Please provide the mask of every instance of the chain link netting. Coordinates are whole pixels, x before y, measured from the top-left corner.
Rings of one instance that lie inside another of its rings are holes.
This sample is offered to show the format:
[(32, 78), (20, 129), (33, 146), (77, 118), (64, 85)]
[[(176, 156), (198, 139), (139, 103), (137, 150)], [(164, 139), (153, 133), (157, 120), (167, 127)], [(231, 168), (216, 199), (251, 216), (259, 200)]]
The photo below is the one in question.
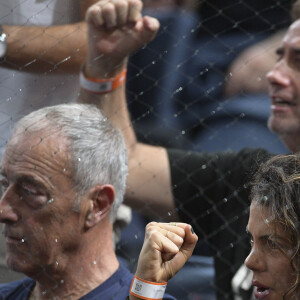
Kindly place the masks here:
[[(262, 147), (274, 153), (288, 152), (276, 136), (267, 129), (269, 103), (265, 74), (275, 60), (273, 53), (280, 43), (284, 30), (290, 25), (292, 0), (271, 1), (247, 0), (203, 0), (198, 3), (151, 0), (145, 2), (144, 13), (158, 18), (161, 26), (156, 38), (131, 57), (128, 67), (127, 92), (128, 106), (138, 138), (145, 143), (187, 150), (212, 152), (217, 151), (239, 150), (245, 147)], [(8, 49), (8, 54), (0, 63), (0, 145), (2, 154), (16, 119), (42, 106), (75, 101), (78, 93), (78, 70), (84, 58), (84, 47), (82, 43), (85, 30), (82, 23), (80, 7), (78, 1), (30, 0), (0, 0), (0, 22), (9, 29), (12, 37), (16, 37)], [(248, 211), (244, 191), (248, 187), (228, 185), (227, 195), (218, 199), (204, 198), (206, 209), (200, 212), (194, 223), (210, 214), (215, 214), (220, 224), (219, 228), (203, 235), (189, 266), (175, 279), (171, 290), (181, 300), (215, 299), (214, 291), (218, 292), (221, 299), (233, 299), (232, 294), (224, 293), (213, 281), (214, 276), (212, 255), (216, 255), (223, 266), (224, 273), (217, 275), (220, 282), (238, 270), (244, 258), (244, 249), (237, 261), (226, 261), (226, 252), (234, 251), (239, 252), (239, 247), (248, 250), (241, 230), (234, 230), (233, 239), (223, 242), (224, 248), (219, 250), (211, 240), (231, 232), (231, 224), (236, 222), (244, 226), (247, 221)], [(134, 268), (143, 238), (143, 230), (146, 219), (134, 212), (134, 223), (127, 229), (116, 251)], [(0, 281), (5, 282), (21, 276), (5, 269), (4, 244), (2, 239), (0, 253)], [(226, 216), (222, 204), (236, 198), (243, 207), (240, 215)], [(225, 183), (228, 174), (216, 171), (215, 183), (201, 188), (209, 189), (222, 179)], [(75, 46), (66, 57), (57, 56), (69, 47), (69, 40), (78, 38)], [(64, 34), (64, 28), (57, 34), (46, 29), (67, 25), (75, 25)], [(199, 166), (199, 173), (209, 167), (210, 161)], [(30, 29), (22, 34), (24, 28)], [(186, 174), (188, 181), (191, 174)], [(75, 67), (69, 67), (73, 62)]]

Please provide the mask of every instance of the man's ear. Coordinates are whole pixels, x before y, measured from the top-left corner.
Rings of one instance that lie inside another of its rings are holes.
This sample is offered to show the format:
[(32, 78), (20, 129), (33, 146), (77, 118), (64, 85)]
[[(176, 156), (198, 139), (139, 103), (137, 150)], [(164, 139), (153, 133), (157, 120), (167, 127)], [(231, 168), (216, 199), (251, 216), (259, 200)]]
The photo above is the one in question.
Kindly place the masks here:
[(110, 214), (111, 208), (115, 198), (115, 191), (113, 185), (99, 185), (92, 188), (89, 193), (89, 207), (86, 214), (85, 221), (85, 227), (90, 228), (96, 225)]

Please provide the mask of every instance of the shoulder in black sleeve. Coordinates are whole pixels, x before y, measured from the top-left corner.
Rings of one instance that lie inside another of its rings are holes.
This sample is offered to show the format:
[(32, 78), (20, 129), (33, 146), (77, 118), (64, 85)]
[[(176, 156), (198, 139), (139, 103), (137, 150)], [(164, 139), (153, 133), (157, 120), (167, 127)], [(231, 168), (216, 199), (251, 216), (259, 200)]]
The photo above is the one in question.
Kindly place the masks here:
[(237, 153), (233, 152), (221, 153), (200, 153), (172, 150), (168, 151), (171, 173), (173, 195), (179, 215), (182, 221), (189, 223), (193, 226), (200, 237), (208, 243), (215, 258), (216, 284), (218, 299), (233, 299), (231, 292), (231, 280), (233, 275), (243, 262), (249, 250), (249, 244), (245, 237), (245, 230), (248, 220), (249, 205), (250, 201), (248, 184), (261, 162), (265, 161), (272, 155), (264, 150), (258, 149), (254, 150), (246, 149)]

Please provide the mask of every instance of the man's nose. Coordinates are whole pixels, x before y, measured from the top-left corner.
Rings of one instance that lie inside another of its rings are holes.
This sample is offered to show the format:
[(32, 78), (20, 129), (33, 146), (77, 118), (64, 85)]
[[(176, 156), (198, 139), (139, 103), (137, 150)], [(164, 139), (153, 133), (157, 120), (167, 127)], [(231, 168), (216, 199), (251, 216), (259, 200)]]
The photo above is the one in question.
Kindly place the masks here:
[(287, 86), (291, 83), (290, 77), (288, 75), (286, 63), (282, 60), (278, 62), (277, 62), (273, 68), (268, 72), (266, 76), (270, 85), (274, 85)]
[(254, 272), (261, 272), (265, 270), (266, 264), (265, 266), (265, 261), (263, 257), (261, 252), (258, 249), (252, 248), (251, 251), (245, 261), (245, 263), (246, 267)]
[(15, 195), (13, 188), (14, 187), (11, 187), (7, 189), (2, 196), (0, 203), (0, 222), (4, 223), (13, 222), (17, 222), (18, 220), (18, 215), (12, 205), (15, 200), (15, 197), (18, 195)]

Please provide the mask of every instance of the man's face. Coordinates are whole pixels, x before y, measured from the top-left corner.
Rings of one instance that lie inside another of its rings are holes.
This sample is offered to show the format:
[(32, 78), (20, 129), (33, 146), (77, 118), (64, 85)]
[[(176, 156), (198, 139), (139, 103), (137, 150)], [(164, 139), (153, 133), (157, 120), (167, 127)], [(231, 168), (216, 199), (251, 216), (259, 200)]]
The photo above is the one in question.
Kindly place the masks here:
[(40, 270), (48, 271), (57, 271), (64, 268), (67, 263), (68, 256), (73, 255), (79, 246), (80, 234), (79, 213), (73, 210), (73, 202), (75, 195), (72, 186), (66, 153), (66, 141), (58, 134), (49, 135), (42, 134), (24, 134), (20, 139), (12, 139), (8, 144), (2, 163), (2, 184), (4, 191), (0, 204), (0, 221), (4, 223), (4, 234), (6, 241), (6, 258), (8, 266), (14, 270), (24, 273), (34, 278)]
[(283, 40), (282, 45), (277, 51), (278, 56), (278, 60), (274, 67), (267, 75), (269, 83), (269, 90), (271, 101), (271, 113), (268, 124), (269, 128), (280, 135), (287, 144), (288, 147), (290, 142), (285, 139), (297, 137), (300, 133), (300, 20), (291, 25)]
[[(288, 235), (280, 225), (276, 226), (276, 231), (274, 231), (274, 222), (267, 208), (252, 203), (250, 209), (250, 215), (247, 230), (250, 235), (252, 248), (250, 253), (245, 262), (246, 266), (253, 271), (253, 281), (255, 297), (258, 299), (281, 300), (288, 290), (292, 287), (296, 280), (295, 272), (292, 268), (291, 263), (291, 259), (289, 256), (289, 252), (292, 247), (288, 239)], [(289, 297), (283, 299), (297, 299)], [(285, 255), (281, 250), (281, 249), (287, 253)]]

